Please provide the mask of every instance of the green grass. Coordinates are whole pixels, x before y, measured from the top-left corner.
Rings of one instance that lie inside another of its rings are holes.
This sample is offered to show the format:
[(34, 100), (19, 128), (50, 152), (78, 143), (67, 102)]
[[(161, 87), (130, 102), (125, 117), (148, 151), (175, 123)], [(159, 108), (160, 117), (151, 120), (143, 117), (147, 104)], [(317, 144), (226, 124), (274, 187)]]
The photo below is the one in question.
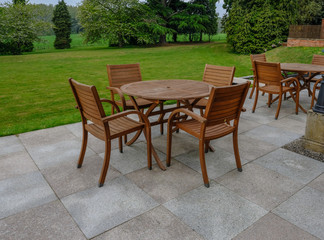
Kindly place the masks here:
[[(239, 55), (232, 53), (224, 41), (199, 44), (185, 44), (146, 48), (109, 48), (101, 46), (83, 46), (77, 47), (72, 45), (72, 49), (66, 50), (43, 49), (36, 52), (19, 56), (0, 56), (0, 114), (0, 136), (15, 134), (80, 121), (79, 112), (74, 108), (75, 102), (67, 80), (70, 76), (82, 83), (96, 86), (101, 97), (109, 98), (109, 93), (105, 88), (108, 84), (106, 69), (106, 64), (123, 64), (140, 62), (143, 80), (164, 79), (186, 79), (201, 80), (205, 63), (228, 66), (236, 66), (236, 76), (252, 75), (249, 56)], [(310, 62), (312, 54), (321, 52), (320, 48), (278, 48), (266, 53), (269, 61), (294, 62)]]

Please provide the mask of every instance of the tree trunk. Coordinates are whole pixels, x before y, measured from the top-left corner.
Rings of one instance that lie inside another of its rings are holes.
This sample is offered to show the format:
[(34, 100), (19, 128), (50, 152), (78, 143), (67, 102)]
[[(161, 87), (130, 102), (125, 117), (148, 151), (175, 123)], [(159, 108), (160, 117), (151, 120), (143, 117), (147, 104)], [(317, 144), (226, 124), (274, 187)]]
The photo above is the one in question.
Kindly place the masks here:
[(200, 34), (200, 42), (202, 42), (203, 33), (201, 31)]
[(173, 33), (173, 41), (176, 42), (177, 42), (177, 33)]
[(122, 35), (118, 35), (118, 45), (119, 47), (123, 47), (123, 40)]
[(166, 34), (162, 35), (160, 35), (160, 38), (159, 43), (162, 44), (166, 44)]
[(189, 34), (189, 41), (192, 42), (193, 41), (192, 36), (192, 34)]

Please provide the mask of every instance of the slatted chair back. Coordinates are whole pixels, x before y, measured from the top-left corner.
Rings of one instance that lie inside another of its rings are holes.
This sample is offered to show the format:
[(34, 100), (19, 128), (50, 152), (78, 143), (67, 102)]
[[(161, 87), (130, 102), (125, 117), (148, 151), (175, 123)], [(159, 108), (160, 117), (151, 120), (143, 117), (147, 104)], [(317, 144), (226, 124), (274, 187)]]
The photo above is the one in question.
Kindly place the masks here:
[(87, 119), (98, 125), (103, 125), (102, 121), (101, 119), (106, 116), (103, 108), (97, 91), (95, 86), (90, 86), (79, 83), (71, 78), (70, 77), (69, 81), (75, 98), (79, 109), (81, 114), (83, 123), (85, 124)]
[(222, 86), (232, 85), (233, 80), (235, 71), (235, 67), (219, 66), (212, 65), (206, 64), (204, 73), (203, 77), (203, 81), (207, 83), (211, 84), (217, 87)]
[(140, 69), (140, 65), (141, 64), (137, 63), (136, 64), (132, 64), (114, 65), (107, 65), (107, 69), (109, 81), (110, 86), (120, 88), (122, 85), (134, 82), (141, 81), (142, 81), (142, 78)]
[(251, 53), (250, 57), (252, 65), (252, 69), (254, 72), (255, 66), (254, 61), (267, 62), (266, 57), (266, 55), (264, 54), (256, 54), (252, 55)]
[(223, 87), (212, 88), (211, 92), (206, 108), (205, 114), (204, 116), (207, 120), (207, 126), (219, 124), (228, 122), (232, 120), (235, 120), (234, 126), (239, 119), (240, 115), (247, 93), (249, 89), (250, 83), (248, 80), (247, 83), (240, 84)]
[(312, 64), (316, 65), (320, 65), (324, 66), (324, 55), (313, 55)]
[(254, 61), (255, 69), (255, 75), (256, 79), (259, 83), (263, 83), (267, 85), (271, 85), (280, 86), (281, 84), (281, 82), (280, 82), (283, 78), (281, 72), (281, 70), (280, 63), (272, 63), (266, 62)]

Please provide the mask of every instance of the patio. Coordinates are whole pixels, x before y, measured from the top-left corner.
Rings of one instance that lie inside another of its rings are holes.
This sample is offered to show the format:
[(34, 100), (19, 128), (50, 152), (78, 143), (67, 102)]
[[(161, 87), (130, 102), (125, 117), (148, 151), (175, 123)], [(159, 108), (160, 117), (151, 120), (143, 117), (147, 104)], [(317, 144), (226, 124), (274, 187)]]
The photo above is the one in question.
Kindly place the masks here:
[[(198, 140), (182, 132), (173, 135), (172, 164), (166, 171), (161, 171), (155, 164), (150, 172), (147, 168), (146, 153), (143, 135), (132, 147), (125, 146), (123, 154), (119, 153), (117, 141), (114, 141), (110, 164), (105, 184), (101, 189), (97, 186), (103, 159), (104, 143), (90, 135), (86, 155), (81, 170), (76, 167), (81, 145), (81, 124), (78, 123), (0, 138), (0, 239), (194, 239), (324, 239), (324, 163), (280, 148), (284, 145), (302, 136), (305, 130), (306, 115), (302, 111), (296, 116), (294, 112), (294, 102), (290, 100), (283, 102), (278, 120), (274, 119), (277, 103), (270, 108), (266, 106), (267, 96), (260, 96), (255, 114), (251, 112), (254, 99), (247, 98), (244, 105), (247, 111), (242, 113), (239, 128), (239, 147), (244, 172), (237, 172), (235, 163), (231, 135), (211, 142), (216, 151), (206, 154), (207, 169), (210, 180), (210, 188), (205, 188), (202, 179), (199, 161)], [(153, 143), (161, 159), (165, 159), (166, 145), (166, 134), (160, 136), (159, 127), (152, 127)], [(308, 108), (311, 102), (306, 91), (302, 91), (299, 103)]]

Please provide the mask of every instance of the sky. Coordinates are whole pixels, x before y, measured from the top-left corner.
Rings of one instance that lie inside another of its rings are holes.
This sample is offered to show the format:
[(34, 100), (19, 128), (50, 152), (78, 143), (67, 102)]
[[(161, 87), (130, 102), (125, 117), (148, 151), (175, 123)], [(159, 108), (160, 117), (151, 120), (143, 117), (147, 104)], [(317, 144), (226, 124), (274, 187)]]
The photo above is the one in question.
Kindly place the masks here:
[[(30, 3), (37, 4), (43, 3), (44, 4), (49, 4), (56, 5), (58, 2), (58, 0), (29, 0)], [(219, 0), (219, 1), (216, 6), (216, 10), (219, 14), (220, 18), (221, 17), (225, 14), (225, 10), (222, 8), (223, 2), (223, 0)], [(80, 0), (65, 0), (66, 4), (69, 5), (76, 5), (82, 1)], [(0, 3), (9, 2), (7, 1), (11, 2), (11, 0), (0, 0)]]

